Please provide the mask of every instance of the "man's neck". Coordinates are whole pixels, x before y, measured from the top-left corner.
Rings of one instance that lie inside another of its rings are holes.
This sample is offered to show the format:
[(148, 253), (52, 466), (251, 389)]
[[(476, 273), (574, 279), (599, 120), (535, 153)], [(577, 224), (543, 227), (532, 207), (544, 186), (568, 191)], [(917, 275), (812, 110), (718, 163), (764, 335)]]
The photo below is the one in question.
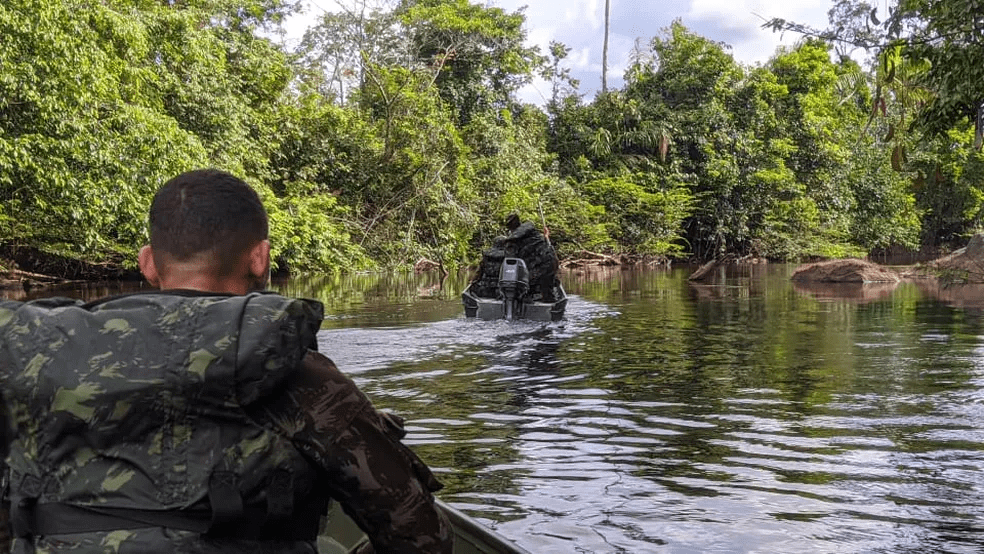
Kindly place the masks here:
[(175, 289), (184, 289), (223, 294), (245, 295), (253, 288), (249, 279), (243, 277), (233, 276), (221, 277), (195, 270), (184, 270), (180, 268), (172, 268), (166, 276), (161, 276), (159, 286), (162, 290)]

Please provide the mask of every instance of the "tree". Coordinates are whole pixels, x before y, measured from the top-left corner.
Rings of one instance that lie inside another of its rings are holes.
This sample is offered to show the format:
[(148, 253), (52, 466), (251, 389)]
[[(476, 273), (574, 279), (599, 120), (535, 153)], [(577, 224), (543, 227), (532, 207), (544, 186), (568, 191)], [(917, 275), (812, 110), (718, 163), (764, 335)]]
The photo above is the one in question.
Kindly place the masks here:
[(914, 174), (911, 187), (919, 209), (923, 212), (922, 243), (927, 246), (956, 246), (965, 244), (970, 235), (981, 232), (984, 227), (984, 154), (973, 147), (975, 132), (971, 122), (964, 122), (942, 136), (934, 137), (911, 155), (909, 166)]
[(146, 241), (146, 211), (153, 193), (166, 179), (191, 168), (214, 165), (243, 176), (258, 189), (270, 212), (275, 259), (284, 266), (328, 269), (365, 263), (360, 251), (351, 248), (345, 229), (336, 222), (347, 213), (326, 190), (311, 189), (312, 179), (320, 177), (307, 160), (320, 158), (315, 152), (306, 157), (290, 151), (290, 133), (282, 132), (305, 120), (284, 106), (291, 70), (284, 53), (254, 34), (255, 27), (273, 23), (284, 6), (278, 2), (197, 2), (190, 5), (122, 2), (88, 3), (11, 0), (0, 7), (0, 153), (0, 245), (25, 246), (79, 258), (134, 262), (137, 247)]
[[(849, 243), (868, 252), (897, 245), (912, 248), (916, 246), (919, 222), (913, 196), (907, 188), (907, 177), (892, 173), (891, 158), (884, 155), (888, 144), (901, 153), (906, 144), (901, 136), (893, 136), (891, 119), (872, 118), (872, 110), (880, 104), (875, 101), (866, 80), (859, 78), (860, 68), (853, 60), (841, 58), (837, 64), (831, 61), (828, 43), (815, 39), (807, 39), (791, 51), (776, 56), (768, 66), (788, 88), (789, 95), (779, 116), (790, 125), (789, 132), (796, 150), (788, 162), (819, 209), (818, 227), (827, 235), (822, 242), (829, 244), (827, 254), (848, 255), (843, 245)], [(897, 90), (895, 82), (889, 82), (885, 88)]]
[[(885, 8), (857, 0), (840, 0), (829, 13), (832, 26), (821, 31), (779, 19), (772, 20), (765, 26), (800, 32), (836, 43), (864, 49), (873, 54), (870, 70), (873, 91), (867, 127), (886, 148), (893, 170), (906, 173), (910, 185), (906, 195), (917, 199), (915, 209), (925, 214), (921, 235), (923, 245), (931, 247), (958, 240), (979, 225), (976, 188), (964, 176), (977, 174), (975, 157), (960, 150), (984, 143), (980, 83), (984, 75), (984, 42), (979, 31), (984, 21), (984, 16), (974, 1), (966, 0), (936, 2), (921, 0), (898, 2)], [(976, 125), (977, 139), (967, 144), (964, 131), (968, 125)], [(882, 173), (869, 173), (875, 183), (888, 183), (888, 179), (873, 177)], [(904, 229), (909, 229), (912, 218), (905, 217)]]
[(579, 188), (589, 202), (605, 208), (606, 230), (620, 252), (675, 259), (687, 249), (680, 235), (681, 224), (692, 214), (695, 201), (690, 192), (686, 177), (665, 168), (661, 171), (625, 173), (613, 176), (601, 176), (581, 184)]
[(552, 40), (549, 45), (550, 54), (549, 63), (544, 66), (541, 76), (551, 84), (551, 96), (546, 105), (548, 114), (554, 114), (567, 98), (574, 97), (575, 101), (579, 98), (578, 93), (579, 80), (572, 77), (570, 68), (562, 67), (561, 64), (571, 51), (570, 47)]
[(51, 249), (77, 257), (101, 257), (113, 252), (126, 257), (146, 237), (144, 220), (150, 195), (163, 180), (190, 166), (204, 164), (208, 154), (201, 140), (161, 111), (160, 80), (154, 66), (153, 29), (140, 19), (122, 14), (109, 5), (77, 6), (70, 3), (11, 0), (0, 7), (0, 122), (0, 243)]
[(452, 107), (459, 125), (466, 125), (476, 113), (512, 107), (514, 93), (529, 81), (544, 62), (536, 47), (525, 47), (524, 17), (521, 11), (510, 14), (499, 8), (488, 8), (473, 4), (466, 0), (404, 0), (398, 13), (409, 34), (413, 67), (427, 67), (433, 72), (435, 84), (445, 102)]
[(622, 149), (622, 153), (633, 153), (641, 147), (648, 149), (653, 160), (677, 166), (679, 172), (688, 176), (692, 194), (697, 200), (693, 214), (684, 223), (685, 235), (693, 253), (700, 258), (714, 257), (726, 251), (747, 251), (749, 238), (742, 220), (748, 215), (741, 205), (735, 205), (738, 169), (735, 158), (734, 135), (727, 107), (728, 99), (743, 78), (742, 70), (720, 44), (698, 36), (676, 21), (663, 34), (651, 40), (652, 55), (638, 55), (626, 75), (625, 96), (629, 106), (636, 106), (623, 121), (637, 120), (630, 150)]
[(602, 93), (607, 92), (607, 80), (608, 58), (609, 37), (610, 25), (610, 0), (605, 0), (605, 11), (604, 34), (602, 64), (602, 85), (601, 89)]
[(378, 141), (378, 149), (369, 161), (371, 168), (366, 180), (354, 188), (341, 191), (341, 198), (353, 208), (361, 229), (360, 244), (364, 244), (372, 256), (386, 266), (411, 265), (422, 257), (433, 259), (447, 266), (456, 266), (466, 259), (467, 244), (476, 221), (473, 212), (474, 189), (470, 184), (471, 173), (467, 148), (453, 122), (453, 116), (443, 102), (428, 73), (399, 67), (371, 67), (366, 71), (370, 82), (358, 99), (362, 116), (368, 120)]
[(368, 66), (387, 66), (406, 65), (408, 61), (407, 41), (401, 31), (395, 10), (396, 0), (381, 0), (374, 4), (366, 0), (355, 0), (349, 5), (339, 4), (339, 11), (322, 13), (317, 23), (307, 30), (298, 49), (301, 58), (300, 62), (306, 73), (305, 77), (308, 82), (315, 83), (319, 92), (329, 98), (337, 98), (340, 103), (347, 103), (352, 90), (357, 91), (367, 84), (365, 71)]
[(984, 13), (976, 0), (908, 0), (890, 5), (884, 10), (863, 0), (839, 0), (830, 12), (831, 27), (823, 31), (777, 18), (771, 20), (763, 26), (777, 30), (789, 30), (850, 46), (859, 47), (877, 54), (887, 76), (900, 69), (899, 64), (905, 62), (924, 68), (915, 84), (931, 92), (931, 96), (918, 106), (912, 122), (912, 129), (936, 136), (944, 134), (962, 120), (976, 121), (984, 96), (981, 92), (981, 84), (984, 80), (984, 36), (979, 30), (984, 27)]

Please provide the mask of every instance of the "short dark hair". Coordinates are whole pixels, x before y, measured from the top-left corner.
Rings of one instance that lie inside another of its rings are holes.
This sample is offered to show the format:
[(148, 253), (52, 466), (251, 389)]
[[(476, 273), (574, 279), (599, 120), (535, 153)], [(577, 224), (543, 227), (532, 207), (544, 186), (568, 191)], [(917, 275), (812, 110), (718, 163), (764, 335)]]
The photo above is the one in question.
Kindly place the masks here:
[(506, 226), (510, 231), (514, 230), (519, 227), (520, 223), (520, 219), (517, 214), (513, 213), (514, 214), (510, 214), (506, 220)]
[(258, 195), (246, 182), (226, 172), (215, 169), (198, 169), (171, 178), (155, 195), (149, 211), (150, 243), (155, 256), (164, 255), (175, 261), (184, 261), (203, 253), (210, 253), (216, 263), (216, 270), (222, 274), (230, 273), (248, 249), (268, 237), (268, 221), (266, 212)]

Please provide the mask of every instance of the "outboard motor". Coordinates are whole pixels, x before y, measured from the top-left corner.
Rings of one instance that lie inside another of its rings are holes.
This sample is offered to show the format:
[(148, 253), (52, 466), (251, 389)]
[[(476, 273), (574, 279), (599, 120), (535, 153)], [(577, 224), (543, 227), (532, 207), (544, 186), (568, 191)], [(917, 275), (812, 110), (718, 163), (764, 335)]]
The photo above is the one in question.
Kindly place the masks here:
[(509, 320), (513, 319), (515, 312), (529, 288), (529, 274), (524, 260), (520, 258), (505, 258), (500, 266), (499, 283), (499, 289), (503, 296), (504, 313), (505, 319)]

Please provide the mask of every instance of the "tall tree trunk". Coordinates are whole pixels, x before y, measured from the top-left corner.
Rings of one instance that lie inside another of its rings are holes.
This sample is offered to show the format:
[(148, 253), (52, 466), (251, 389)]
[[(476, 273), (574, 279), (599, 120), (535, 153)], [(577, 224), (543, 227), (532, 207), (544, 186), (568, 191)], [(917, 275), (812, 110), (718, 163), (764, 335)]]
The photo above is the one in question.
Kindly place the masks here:
[(607, 92), (607, 77), (608, 55), (610, 8), (610, 0), (606, 0), (605, 5), (605, 23), (604, 36), (603, 51), (602, 74), (602, 93)]

